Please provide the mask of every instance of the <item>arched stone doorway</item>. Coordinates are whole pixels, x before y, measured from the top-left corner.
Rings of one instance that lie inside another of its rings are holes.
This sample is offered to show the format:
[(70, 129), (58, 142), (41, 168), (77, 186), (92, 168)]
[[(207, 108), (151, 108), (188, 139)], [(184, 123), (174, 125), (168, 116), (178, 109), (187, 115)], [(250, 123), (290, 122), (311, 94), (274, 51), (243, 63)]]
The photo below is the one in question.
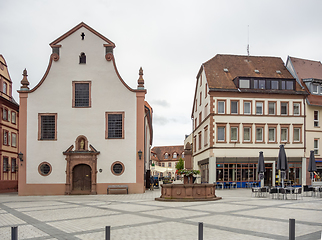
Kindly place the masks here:
[(72, 184), (73, 188), (72, 191), (76, 193), (77, 192), (82, 192), (86, 193), (86, 192), (90, 193), (91, 191), (91, 167), (86, 164), (77, 164), (73, 169), (72, 173), (73, 185)]
[(66, 157), (66, 187), (65, 194), (96, 194), (97, 170), (97, 155), (101, 153), (95, 149), (91, 144), (88, 144), (88, 140), (85, 136), (81, 135), (76, 138), (75, 145), (75, 151), (74, 149), (74, 145), (72, 145), (63, 153)]

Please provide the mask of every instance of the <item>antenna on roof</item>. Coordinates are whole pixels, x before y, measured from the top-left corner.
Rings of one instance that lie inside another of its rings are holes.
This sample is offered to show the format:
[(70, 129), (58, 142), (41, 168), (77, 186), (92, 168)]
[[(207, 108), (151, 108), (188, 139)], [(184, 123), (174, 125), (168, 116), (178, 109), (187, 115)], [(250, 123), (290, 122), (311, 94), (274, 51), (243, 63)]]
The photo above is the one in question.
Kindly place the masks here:
[(249, 52), (249, 24), (248, 26), (248, 37), (247, 50), (247, 55), (249, 56), (250, 55)]

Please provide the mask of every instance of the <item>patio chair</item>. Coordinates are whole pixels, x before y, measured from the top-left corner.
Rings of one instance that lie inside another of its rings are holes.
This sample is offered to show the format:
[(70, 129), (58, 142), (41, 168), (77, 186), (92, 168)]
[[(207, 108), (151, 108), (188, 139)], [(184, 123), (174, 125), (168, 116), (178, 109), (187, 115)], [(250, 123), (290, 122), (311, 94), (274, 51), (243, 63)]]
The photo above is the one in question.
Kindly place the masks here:
[(278, 197), (278, 189), (274, 187), (273, 187), (269, 190), (269, 194), (272, 194), (269, 196), (272, 196), (272, 199), (276, 197)]
[(258, 188), (253, 188), (252, 186), (252, 196), (257, 197), (259, 197), (260, 191), (260, 189)]
[(306, 197), (307, 195), (307, 193), (311, 192), (311, 197), (313, 194), (313, 187), (306, 185), (303, 186), (303, 191), (305, 194)]
[(303, 199), (302, 190), (302, 188), (295, 188), (294, 190), (294, 194), (296, 198), (297, 201), (297, 197), (298, 195), (301, 196), (302, 200)]
[(282, 188), (279, 188), (278, 191), (278, 198), (279, 200), (282, 195), (282, 199), (286, 198), (287, 200), (286, 193), (286, 189)]
[(267, 197), (267, 194), (269, 191), (268, 187), (261, 187), (260, 189), (260, 193), (261, 197), (264, 197), (262, 196)]

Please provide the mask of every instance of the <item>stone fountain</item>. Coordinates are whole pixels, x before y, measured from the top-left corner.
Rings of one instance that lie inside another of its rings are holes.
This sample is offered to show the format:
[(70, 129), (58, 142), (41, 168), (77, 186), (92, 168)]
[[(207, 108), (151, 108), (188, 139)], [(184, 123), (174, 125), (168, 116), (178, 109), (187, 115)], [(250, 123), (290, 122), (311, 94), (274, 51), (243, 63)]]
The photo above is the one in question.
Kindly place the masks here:
[[(184, 175), (184, 184), (161, 184), (161, 195), (159, 198), (155, 198), (155, 200), (162, 201), (212, 201), (221, 199), (222, 198), (215, 195), (215, 184), (206, 184), (202, 183), (202, 184), (193, 183), (193, 174), (188, 176)], [(193, 169), (192, 156), (192, 151), (191, 144), (187, 143), (185, 147), (185, 167), (188, 171)]]

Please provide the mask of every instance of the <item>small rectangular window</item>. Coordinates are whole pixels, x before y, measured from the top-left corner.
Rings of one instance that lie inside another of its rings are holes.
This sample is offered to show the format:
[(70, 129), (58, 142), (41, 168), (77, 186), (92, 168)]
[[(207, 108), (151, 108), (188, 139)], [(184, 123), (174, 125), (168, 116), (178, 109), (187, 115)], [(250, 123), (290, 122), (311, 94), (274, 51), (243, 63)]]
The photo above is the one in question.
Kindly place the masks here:
[(56, 138), (56, 114), (52, 115), (48, 114), (44, 115), (40, 114), (40, 139), (38, 140), (55, 140)]
[(265, 80), (259, 80), (259, 89), (265, 89)]
[(250, 88), (250, 80), (240, 79), (239, 82), (239, 88)]
[(274, 128), (269, 128), (269, 142), (275, 142), (275, 133), (276, 129)]
[(8, 119), (8, 110), (4, 108), (3, 109), (3, 120), (7, 121)]
[(316, 84), (312, 84), (312, 93), (317, 94), (318, 94), (318, 85)]
[(17, 137), (16, 133), (12, 133), (11, 145), (12, 147), (16, 147), (16, 135)]
[(319, 111), (314, 111), (314, 127), (319, 127)]
[(238, 128), (236, 127), (231, 127), (231, 140), (232, 142), (236, 142), (238, 139)]
[(293, 84), (294, 86), (293, 81), (288, 81), (287, 80), (286, 85), (287, 90), (293, 90)]
[(75, 107), (89, 107), (89, 83), (75, 83)]
[(263, 127), (256, 127), (256, 142), (263, 142)]
[(300, 142), (300, 136), (301, 130), (300, 132), (301, 128), (294, 128), (293, 137), (293, 141), (296, 142)]
[(288, 113), (288, 103), (286, 102), (281, 102), (281, 115), (287, 115)]
[(293, 115), (298, 115), (296, 116), (300, 115), (300, 103), (293, 103)]
[(17, 168), (16, 162), (16, 158), (12, 158), (11, 161), (11, 171), (12, 173), (16, 172)]
[(263, 115), (263, 102), (256, 102), (256, 114), (259, 115)]
[(282, 90), (285, 90), (286, 88), (286, 81), (282, 81), (281, 88), (282, 86)]
[(251, 102), (245, 102), (244, 100), (244, 114), (251, 114)]
[(238, 114), (238, 101), (231, 101), (231, 114)]
[(319, 139), (314, 139), (314, 154), (317, 155), (319, 154)]
[(254, 89), (258, 89), (258, 80), (253, 80), (254, 85)]
[(269, 115), (275, 115), (276, 107), (276, 103), (274, 102), (270, 102), (268, 103), (269, 109)]
[(11, 122), (14, 124), (16, 124), (16, 112), (12, 111), (11, 113), (12, 117), (11, 118)]
[(288, 128), (281, 128), (281, 142), (287, 142), (288, 140)]
[(225, 101), (218, 101), (218, 113), (220, 114), (224, 114), (225, 112)]
[(218, 136), (216, 137), (218, 137), (218, 141), (225, 141), (225, 127), (218, 127), (218, 131), (216, 132), (218, 132)]
[(3, 172), (8, 172), (9, 170), (8, 157), (3, 157)]
[(123, 138), (123, 115), (122, 113), (120, 114), (107, 114), (108, 128), (108, 137), (106, 138), (113, 139), (118, 139)]
[(251, 128), (249, 127), (244, 127), (244, 142), (250, 142), (251, 138)]
[(277, 90), (278, 88), (279, 90), (279, 81), (275, 80), (272, 80), (271, 83), (271, 89)]
[(3, 130), (3, 145), (8, 145), (8, 138), (9, 132), (5, 130)]

